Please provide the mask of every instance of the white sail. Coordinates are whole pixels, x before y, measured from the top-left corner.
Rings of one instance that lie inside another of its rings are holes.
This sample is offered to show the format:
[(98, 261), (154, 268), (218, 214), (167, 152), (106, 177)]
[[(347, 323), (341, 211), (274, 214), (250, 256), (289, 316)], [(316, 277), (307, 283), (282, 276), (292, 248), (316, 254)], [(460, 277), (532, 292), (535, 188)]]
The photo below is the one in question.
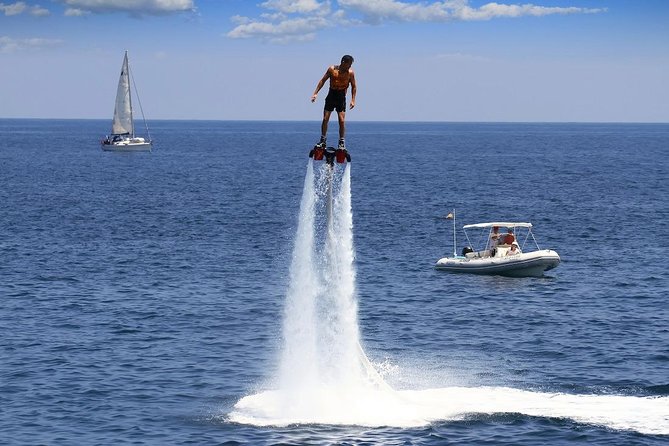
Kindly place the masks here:
[(128, 62), (128, 56), (126, 51), (124, 58), (118, 85), (113, 119), (112, 128), (112, 134), (122, 135), (127, 134), (134, 136), (131, 98), (130, 93), (130, 84)]

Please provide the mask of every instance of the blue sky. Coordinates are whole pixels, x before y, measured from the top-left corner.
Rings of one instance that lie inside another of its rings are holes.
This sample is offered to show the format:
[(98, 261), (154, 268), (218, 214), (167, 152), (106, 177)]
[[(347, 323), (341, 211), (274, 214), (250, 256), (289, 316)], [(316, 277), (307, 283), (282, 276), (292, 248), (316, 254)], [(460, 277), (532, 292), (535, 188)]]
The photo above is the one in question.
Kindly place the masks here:
[(53, 118), (110, 118), (123, 51), (127, 49), (141, 101), (148, 119), (320, 120), (324, 90), (315, 105), (308, 100), (328, 65), (337, 63), (343, 54), (353, 54), (358, 88), (357, 107), (346, 115), (349, 120), (432, 121), (589, 122), (669, 122), (669, 0), (507, 0), (489, 1), (329, 0), (54, 0), (26, 1), (0, 0), (0, 117)]

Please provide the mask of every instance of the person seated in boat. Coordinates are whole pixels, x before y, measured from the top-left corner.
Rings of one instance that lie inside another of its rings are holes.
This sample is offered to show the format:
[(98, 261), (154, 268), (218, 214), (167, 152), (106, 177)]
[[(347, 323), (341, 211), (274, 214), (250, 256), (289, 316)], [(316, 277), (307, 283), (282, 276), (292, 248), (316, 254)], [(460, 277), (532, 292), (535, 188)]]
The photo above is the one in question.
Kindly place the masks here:
[(513, 233), (513, 228), (508, 228), (507, 233), (502, 238), (502, 243), (505, 245), (512, 245), (515, 241), (515, 237)]
[(510, 248), (506, 255), (508, 255), (507, 256), (520, 254), (520, 251), (518, 246), (517, 243), (512, 243)]

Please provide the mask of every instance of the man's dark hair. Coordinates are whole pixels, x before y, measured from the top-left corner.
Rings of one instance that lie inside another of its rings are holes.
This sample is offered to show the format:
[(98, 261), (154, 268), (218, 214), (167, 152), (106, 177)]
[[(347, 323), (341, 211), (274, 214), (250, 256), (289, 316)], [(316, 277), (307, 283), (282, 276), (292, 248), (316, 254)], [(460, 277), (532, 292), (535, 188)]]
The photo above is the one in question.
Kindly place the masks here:
[(344, 55), (341, 60), (342, 63), (348, 63), (348, 62), (352, 63), (354, 62), (354, 58), (352, 56), (348, 55)]

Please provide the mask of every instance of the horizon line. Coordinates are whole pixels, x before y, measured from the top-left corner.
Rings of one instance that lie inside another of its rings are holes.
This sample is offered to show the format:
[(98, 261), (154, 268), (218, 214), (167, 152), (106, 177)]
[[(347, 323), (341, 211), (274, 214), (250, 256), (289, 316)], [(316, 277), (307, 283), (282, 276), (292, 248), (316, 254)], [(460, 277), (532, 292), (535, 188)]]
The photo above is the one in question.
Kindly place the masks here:
[[(479, 121), (473, 120), (469, 121), (443, 120), (445, 121), (435, 120), (362, 120), (358, 121), (347, 121), (347, 124), (364, 123), (394, 123), (398, 124), (407, 123), (460, 124), (656, 124), (658, 125), (669, 124), (669, 121), (566, 121), (515, 121), (511, 120), (507, 121)], [(156, 119), (146, 119), (147, 122), (233, 122), (290, 122), (295, 123), (300, 122), (317, 123), (321, 122), (321, 119), (215, 119), (193, 118), (160, 118)], [(0, 117), (0, 120), (37, 120), (47, 121), (51, 120), (56, 121), (112, 121), (108, 118), (80, 118), (26, 117)]]

